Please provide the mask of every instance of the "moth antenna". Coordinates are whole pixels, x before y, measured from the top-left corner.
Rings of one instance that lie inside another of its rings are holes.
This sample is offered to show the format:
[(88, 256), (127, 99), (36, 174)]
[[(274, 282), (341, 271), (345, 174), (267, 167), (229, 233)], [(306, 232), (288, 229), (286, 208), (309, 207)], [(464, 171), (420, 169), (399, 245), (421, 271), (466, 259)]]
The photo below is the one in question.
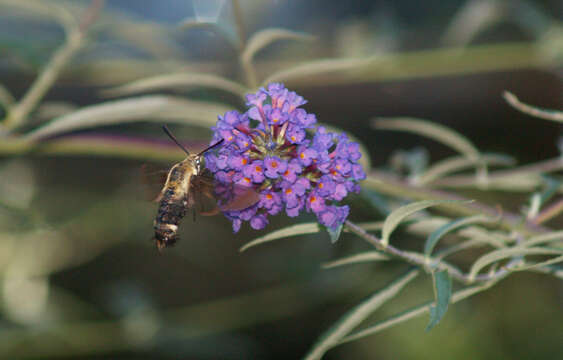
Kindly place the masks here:
[(199, 153), (196, 155), (200, 156), (211, 149), (221, 144), (224, 140), (225, 139), (221, 139), (221, 140), (211, 145), (203, 150)]
[(183, 146), (171, 132), (166, 125), (163, 125), (162, 127), (164, 131), (179, 147), (189, 156), (190, 156), (190, 152)]

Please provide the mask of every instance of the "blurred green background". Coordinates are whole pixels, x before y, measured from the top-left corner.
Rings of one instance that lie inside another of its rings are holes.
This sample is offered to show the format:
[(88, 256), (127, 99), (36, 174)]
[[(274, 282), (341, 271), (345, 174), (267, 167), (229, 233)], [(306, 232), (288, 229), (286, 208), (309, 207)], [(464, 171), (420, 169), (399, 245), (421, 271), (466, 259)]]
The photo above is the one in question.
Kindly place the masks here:
[[(402, 264), (393, 262), (358, 265), (323, 271), (322, 263), (369, 247), (348, 233), (333, 245), (325, 233), (274, 242), (239, 253), (241, 245), (270, 230), (313, 219), (276, 217), (266, 230), (258, 233), (245, 227), (236, 236), (223, 216), (186, 218), (180, 228), (180, 243), (159, 255), (151, 241), (156, 205), (147, 200), (147, 188), (140, 176), (140, 167), (148, 161), (166, 169), (183, 155), (168, 142), (155, 120), (83, 129), (71, 134), (111, 140), (109, 145), (40, 147), (21, 153), (0, 145), (0, 359), (291, 359), (303, 356), (319, 335), (347, 310), (405, 270)], [(281, 27), (315, 36), (308, 42), (281, 41), (260, 51), (254, 61), (257, 76), (264, 80), (279, 70), (317, 59), (371, 59), (360, 67), (288, 78), (283, 82), (310, 102), (304, 107), (321, 121), (345, 129), (365, 143), (375, 168), (388, 168), (394, 151), (425, 147), (432, 163), (454, 153), (437, 143), (413, 135), (372, 130), (368, 121), (375, 116), (409, 116), (428, 119), (459, 130), (484, 151), (508, 153), (524, 164), (556, 157), (562, 127), (515, 111), (500, 96), (507, 89), (529, 104), (555, 109), (562, 109), (563, 5), (558, 0), (346, 1), (240, 1), (247, 36), (267, 27)], [(169, 73), (213, 73), (244, 83), (245, 78), (237, 59), (237, 30), (230, 1), (152, 0), (108, 0), (90, 32), (88, 45), (77, 52), (21, 132), (75, 109), (115, 98), (102, 91), (140, 78)], [(539, 274), (519, 273), (478, 296), (452, 306), (443, 321), (430, 332), (425, 332), (426, 316), (361, 340), (328, 351), (325, 359), (548, 359), (563, 358), (563, 288), (560, 280)], [(0, 0), (0, 83), (19, 100), (65, 38), (52, 13), (40, 11), (36, 1)], [(374, 315), (379, 320), (432, 298), (431, 278), (422, 275), (406, 292)], [(227, 108), (244, 108), (240, 98), (219, 90), (189, 88), (157, 91), (222, 104)], [(208, 141), (211, 131), (202, 127), (178, 124), (171, 126), (176, 136), (195, 148)], [(488, 193), (488, 204), (503, 202), (509, 211), (518, 212), (528, 193)], [(352, 201), (352, 220), (379, 220), (383, 219), (358, 198)], [(141, 151), (121, 157), (113, 146), (125, 141), (116, 135), (139, 139)], [(81, 15), (89, 1), (45, 1)], [(404, 233), (399, 246), (421, 249), (423, 239)], [(183, 26), (188, 18), (220, 25)], [(563, 227), (563, 219), (557, 218), (547, 224), (555, 229)]]

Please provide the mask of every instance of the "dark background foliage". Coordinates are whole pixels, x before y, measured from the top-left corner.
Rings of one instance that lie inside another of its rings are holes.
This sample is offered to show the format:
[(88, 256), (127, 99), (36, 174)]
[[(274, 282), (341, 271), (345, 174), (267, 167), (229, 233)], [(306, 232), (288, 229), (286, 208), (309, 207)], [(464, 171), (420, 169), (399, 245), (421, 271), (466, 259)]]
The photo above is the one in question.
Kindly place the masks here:
[[(147, 187), (141, 180), (139, 168), (147, 161), (165, 169), (182, 156), (171, 146), (153, 142), (166, 139), (155, 120), (82, 129), (70, 135), (122, 135), (146, 141), (148, 149), (163, 148), (164, 156), (97, 154), (93, 149), (51, 149), (46, 144), (14, 156), (9, 146), (0, 146), (0, 269), (3, 273), (0, 327), (0, 358), (151, 359), (288, 359), (301, 357), (344, 312), (406, 270), (400, 262), (372, 263), (322, 270), (322, 263), (370, 248), (348, 232), (334, 245), (324, 233), (296, 237), (239, 252), (244, 243), (277, 228), (314, 219), (275, 217), (267, 229), (258, 233), (246, 228), (234, 236), (227, 220), (221, 217), (186, 218), (181, 228), (181, 243), (159, 255), (151, 241), (155, 205), (146, 200)], [(394, 152), (425, 147), (432, 163), (455, 154), (450, 148), (412, 134), (373, 130), (369, 122), (372, 117), (405, 116), (423, 118), (453, 128), (468, 137), (481, 151), (511, 154), (521, 165), (557, 157), (562, 125), (533, 118), (510, 107), (501, 96), (508, 89), (529, 104), (561, 110), (561, 2), (552, 0), (503, 2), (472, 0), (445, 1), (241, 1), (247, 34), (272, 26), (313, 34), (317, 39), (308, 43), (279, 42), (263, 50), (254, 61), (261, 79), (284, 67), (319, 58), (396, 56), (396, 68), (371, 65), (358, 77), (352, 71), (289, 79), (285, 85), (310, 101), (305, 107), (322, 121), (350, 132), (365, 144), (375, 169), (389, 169)], [(182, 29), (177, 24), (196, 15), (190, 1), (145, 1), (109, 0), (85, 47), (73, 59), (43, 100), (52, 107), (39, 109), (18, 132), (23, 133), (62, 112), (109, 100), (102, 90), (140, 78), (176, 71), (215, 73), (239, 81), (245, 81), (230, 40), (237, 37), (229, 1), (216, 19), (228, 37), (207, 28)], [(562, 288), (560, 278), (525, 272), (515, 274), (488, 291), (452, 306), (439, 326), (425, 333), (426, 316), (330, 351), (325, 359), (410, 359), (433, 358), (480, 359), (548, 359), (562, 357)], [(0, 0), (0, 83), (19, 100), (65, 37), (60, 27), (45, 17), (33, 16)], [(370, 320), (381, 320), (432, 298), (431, 278), (422, 275), (403, 293), (377, 312)], [(481, 196), (484, 203), (519, 214), (534, 188), (525, 192), (493, 191)], [(193, 99), (222, 102), (226, 107), (243, 109), (243, 101), (229, 93), (197, 88), (180, 92)], [(211, 132), (200, 126), (171, 125), (177, 136), (196, 147), (207, 141)], [(359, 197), (351, 199), (351, 220), (372, 221), (384, 219)], [(400, 247), (422, 250), (424, 239), (402, 231), (393, 241)], [(459, 256), (460, 267), (467, 270), (478, 251)], [(546, 224), (553, 229), (562, 229), (561, 215)], [(89, 2), (54, 2), (72, 8)], [(470, 198), (479, 191), (472, 189), (459, 191)], [(445, 49), (463, 49), (466, 53), (440, 53)], [(487, 16), (495, 20), (480, 24)]]

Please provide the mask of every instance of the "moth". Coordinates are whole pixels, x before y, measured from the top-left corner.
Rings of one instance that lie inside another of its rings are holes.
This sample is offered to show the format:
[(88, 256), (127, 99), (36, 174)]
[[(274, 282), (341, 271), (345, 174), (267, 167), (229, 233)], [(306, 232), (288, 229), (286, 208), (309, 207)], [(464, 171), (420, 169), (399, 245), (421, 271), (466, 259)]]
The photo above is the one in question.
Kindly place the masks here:
[(230, 194), (230, 200), (219, 199), (214, 187), (218, 185), (210, 174), (203, 166), (202, 161), (203, 155), (208, 151), (220, 145), (224, 140), (220, 140), (196, 154), (191, 154), (177, 139), (166, 126), (162, 126), (164, 131), (176, 145), (180, 147), (187, 155), (185, 159), (170, 168), (161, 192), (155, 200), (159, 203), (158, 212), (154, 221), (155, 241), (156, 247), (160, 250), (173, 245), (178, 241), (178, 227), (181, 220), (186, 214), (203, 196), (218, 199), (221, 205), (205, 215), (213, 215), (221, 211), (241, 210), (253, 205), (259, 200), (259, 195), (255, 190), (249, 187), (238, 188)]

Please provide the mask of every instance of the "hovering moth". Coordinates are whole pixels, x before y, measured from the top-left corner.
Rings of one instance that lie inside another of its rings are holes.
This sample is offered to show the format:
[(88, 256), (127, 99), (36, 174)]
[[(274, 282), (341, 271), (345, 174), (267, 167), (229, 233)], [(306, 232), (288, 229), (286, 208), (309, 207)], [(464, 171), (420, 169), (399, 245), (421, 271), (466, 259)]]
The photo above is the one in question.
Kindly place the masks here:
[[(179, 238), (177, 232), (180, 221), (202, 196), (210, 198), (217, 198), (215, 190), (216, 183), (203, 166), (202, 161), (204, 153), (222, 144), (222, 139), (196, 154), (191, 154), (176, 138), (167, 127), (163, 126), (164, 132), (188, 155), (185, 159), (170, 168), (161, 192), (155, 200), (159, 203), (158, 212), (154, 221), (155, 241), (156, 247), (160, 250), (176, 243)], [(241, 210), (253, 205), (259, 200), (259, 195), (254, 189), (247, 187), (231, 192), (231, 200), (218, 199), (223, 204), (205, 215), (213, 215), (220, 211)]]

